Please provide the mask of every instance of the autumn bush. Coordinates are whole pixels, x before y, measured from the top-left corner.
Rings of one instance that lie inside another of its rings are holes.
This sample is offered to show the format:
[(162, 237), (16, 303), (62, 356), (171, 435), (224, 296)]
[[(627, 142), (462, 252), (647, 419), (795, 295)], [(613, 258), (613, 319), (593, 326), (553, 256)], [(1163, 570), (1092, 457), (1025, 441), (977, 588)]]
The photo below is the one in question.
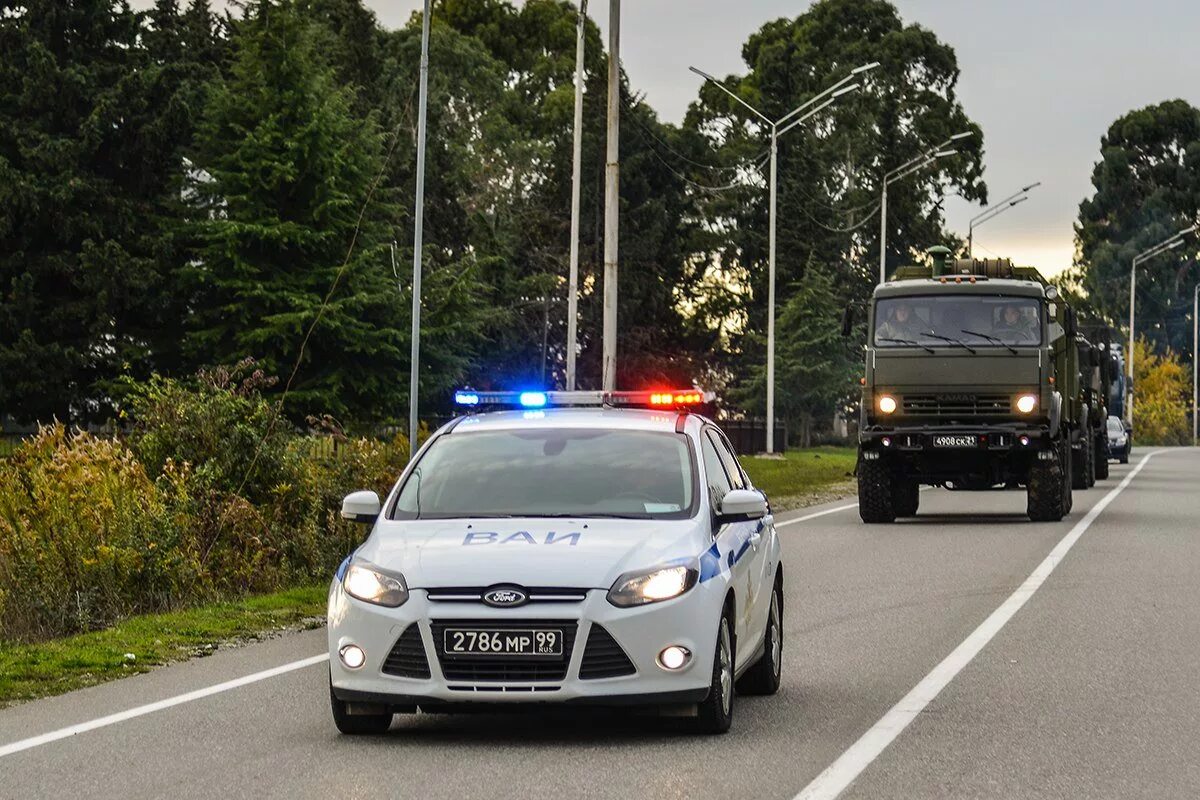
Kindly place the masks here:
[(1161, 353), (1155, 352), (1145, 339), (1139, 339), (1135, 354), (1136, 377), (1135, 381), (1134, 428), (1134, 442), (1149, 445), (1192, 445), (1189, 415), (1191, 395), (1191, 376), (1178, 354), (1169, 348)]
[(407, 439), (401, 435), (387, 441), (349, 437), (327, 419), (303, 431), (277, 416), (262, 391), (270, 382), (249, 364), (204, 373), (187, 382), (161, 378), (125, 386), (127, 433), (112, 438), (68, 431), (61, 424), (43, 428), (0, 462), (0, 638), (30, 640), (101, 628), (129, 615), (270, 591), (327, 577), (364, 534), (360, 528), (341, 521), (337, 511), (344, 493), (366, 487), (385, 493), (407, 460)]

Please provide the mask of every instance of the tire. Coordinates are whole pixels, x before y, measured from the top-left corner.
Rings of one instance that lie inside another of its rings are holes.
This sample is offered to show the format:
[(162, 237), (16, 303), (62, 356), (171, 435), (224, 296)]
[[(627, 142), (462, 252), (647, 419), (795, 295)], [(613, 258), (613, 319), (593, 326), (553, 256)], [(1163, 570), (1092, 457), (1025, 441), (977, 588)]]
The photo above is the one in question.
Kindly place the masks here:
[(915, 481), (904, 479), (893, 482), (892, 489), (896, 517), (912, 517), (917, 515), (920, 499), (920, 485)]
[(1063, 469), (1064, 463), (1061, 459), (1057, 461), (1035, 461), (1031, 467), (1027, 488), (1027, 514), (1032, 521), (1041, 522), (1056, 522), (1062, 519), (1066, 512), (1065, 506), (1066, 480)]
[(1071, 468), (1071, 488), (1083, 490), (1088, 489), (1086, 464), (1091, 458), (1089, 442), (1089, 437), (1081, 434), (1079, 451), (1071, 450), (1072, 459)]
[(1127, 446), (1118, 459), (1120, 464), (1128, 464), (1130, 459), (1130, 448)]
[(1086, 479), (1087, 487), (1091, 488), (1095, 486), (1097, 481), (1096, 468), (1096, 446), (1094, 437), (1088, 437), (1088, 455), (1085, 461)]
[(1110, 454), (1108, 444), (1107, 433), (1102, 433), (1097, 436), (1094, 455), (1095, 469), (1095, 475), (1097, 480), (1106, 480), (1109, 476), (1109, 462)]
[(892, 523), (897, 516), (893, 497), (892, 481), (889, 470), (882, 461), (864, 461), (859, 462), (858, 471), (858, 492), (860, 517), (864, 523)]
[(1073, 507), (1074, 464), (1070, 457), (1070, 452), (1069, 445), (1064, 439), (1063, 448), (1063, 462), (1066, 468), (1067, 472), (1064, 479), (1063, 508), (1063, 517), (1067, 516), (1071, 511)]
[(383, 734), (390, 728), (393, 718), (393, 714), (349, 714), (348, 704), (340, 700), (335, 696), (330, 681), (330, 695), (331, 707), (335, 725), (340, 733), (350, 735), (362, 735)]
[(745, 672), (737, 684), (738, 694), (757, 695), (773, 695), (778, 691), (781, 681), (783, 642), (783, 611), (782, 580), (777, 577), (772, 590), (771, 602), (764, 634), (763, 654), (757, 662)]
[(714, 654), (710, 690), (706, 699), (698, 705), (697, 715), (694, 721), (694, 728), (698, 733), (715, 734), (722, 734), (728, 731), (732, 723), (736, 690), (734, 684), (736, 650), (734, 644), (732, 624), (732, 615), (727, 607), (718, 624), (716, 640), (717, 644)]

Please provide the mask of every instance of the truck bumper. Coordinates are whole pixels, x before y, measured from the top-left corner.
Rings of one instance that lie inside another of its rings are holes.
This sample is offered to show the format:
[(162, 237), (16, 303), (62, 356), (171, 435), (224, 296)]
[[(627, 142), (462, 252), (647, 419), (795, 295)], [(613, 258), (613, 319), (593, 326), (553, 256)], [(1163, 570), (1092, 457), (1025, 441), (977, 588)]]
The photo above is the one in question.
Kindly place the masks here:
[(863, 430), (859, 437), (859, 457), (863, 460), (881, 460), (891, 464), (897, 472), (920, 482), (936, 484), (951, 482), (959, 485), (969, 476), (973, 483), (984, 485), (1024, 480), (1030, 464), (1035, 460), (1057, 458), (1056, 442), (1051, 438), (1048, 425), (1032, 424), (957, 424), (953, 425), (874, 426)]

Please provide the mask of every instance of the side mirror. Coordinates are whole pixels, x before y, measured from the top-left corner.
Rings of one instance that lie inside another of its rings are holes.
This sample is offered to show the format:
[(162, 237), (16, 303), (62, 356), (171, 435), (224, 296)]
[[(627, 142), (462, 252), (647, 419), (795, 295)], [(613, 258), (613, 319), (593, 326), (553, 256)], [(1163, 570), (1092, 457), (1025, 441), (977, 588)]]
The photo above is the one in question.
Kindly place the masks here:
[(748, 489), (735, 489), (728, 492), (721, 500), (718, 511), (717, 520), (719, 524), (725, 524), (755, 520), (766, 516), (768, 510), (766, 497), (760, 491)]
[(378, 495), (372, 490), (351, 493), (345, 497), (342, 504), (341, 515), (343, 519), (354, 522), (372, 524), (376, 522), (381, 510), (381, 504)]
[(853, 309), (852, 306), (847, 306), (843, 312), (841, 322), (841, 336), (845, 338), (850, 336), (853, 327), (854, 319)]

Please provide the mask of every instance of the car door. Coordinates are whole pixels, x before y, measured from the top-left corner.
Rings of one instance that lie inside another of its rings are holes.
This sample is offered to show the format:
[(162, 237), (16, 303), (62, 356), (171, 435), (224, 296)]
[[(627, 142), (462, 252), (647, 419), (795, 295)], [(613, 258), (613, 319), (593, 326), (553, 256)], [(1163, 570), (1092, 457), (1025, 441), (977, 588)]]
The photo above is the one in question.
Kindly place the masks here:
[[(752, 524), (754, 529), (749, 539), (752, 549), (744, 556), (752, 561), (749, 565), (750, 581), (750, 594), (748, 606), (748, 624), (754, 633), (755, 641), (765, 629), (775, 564), (773, 520), (769, 513), (765, 518)], [(737, 477), (731, 478), (734, 488), (749, 489), (754, 488), (741, 466), (727, 437), (717, 429), (713, 429), (712, 433), (716, 442), (718, 452), (728, 473)]]
[(713, 533), (722, 569), (728, 569), (730, 582), (734, 590), (736, 606), (735, 631), (737, 646), (736, 660), (739, 665), (745, 662), (759, 645), (762, 632), (750, 624), (756, 601), (754, 593), (755, 545), (754, 539), (758, 536), (758, 521), (716, 524), (716, 515), (724, 495), (734, 488), (744, 488), (744, 479), (738, 469), (729, 470), (721, 453), (722, 447), (720, 436), (712, 427), (706, 427), (701, 436), (701, 448), (714, 523)]

